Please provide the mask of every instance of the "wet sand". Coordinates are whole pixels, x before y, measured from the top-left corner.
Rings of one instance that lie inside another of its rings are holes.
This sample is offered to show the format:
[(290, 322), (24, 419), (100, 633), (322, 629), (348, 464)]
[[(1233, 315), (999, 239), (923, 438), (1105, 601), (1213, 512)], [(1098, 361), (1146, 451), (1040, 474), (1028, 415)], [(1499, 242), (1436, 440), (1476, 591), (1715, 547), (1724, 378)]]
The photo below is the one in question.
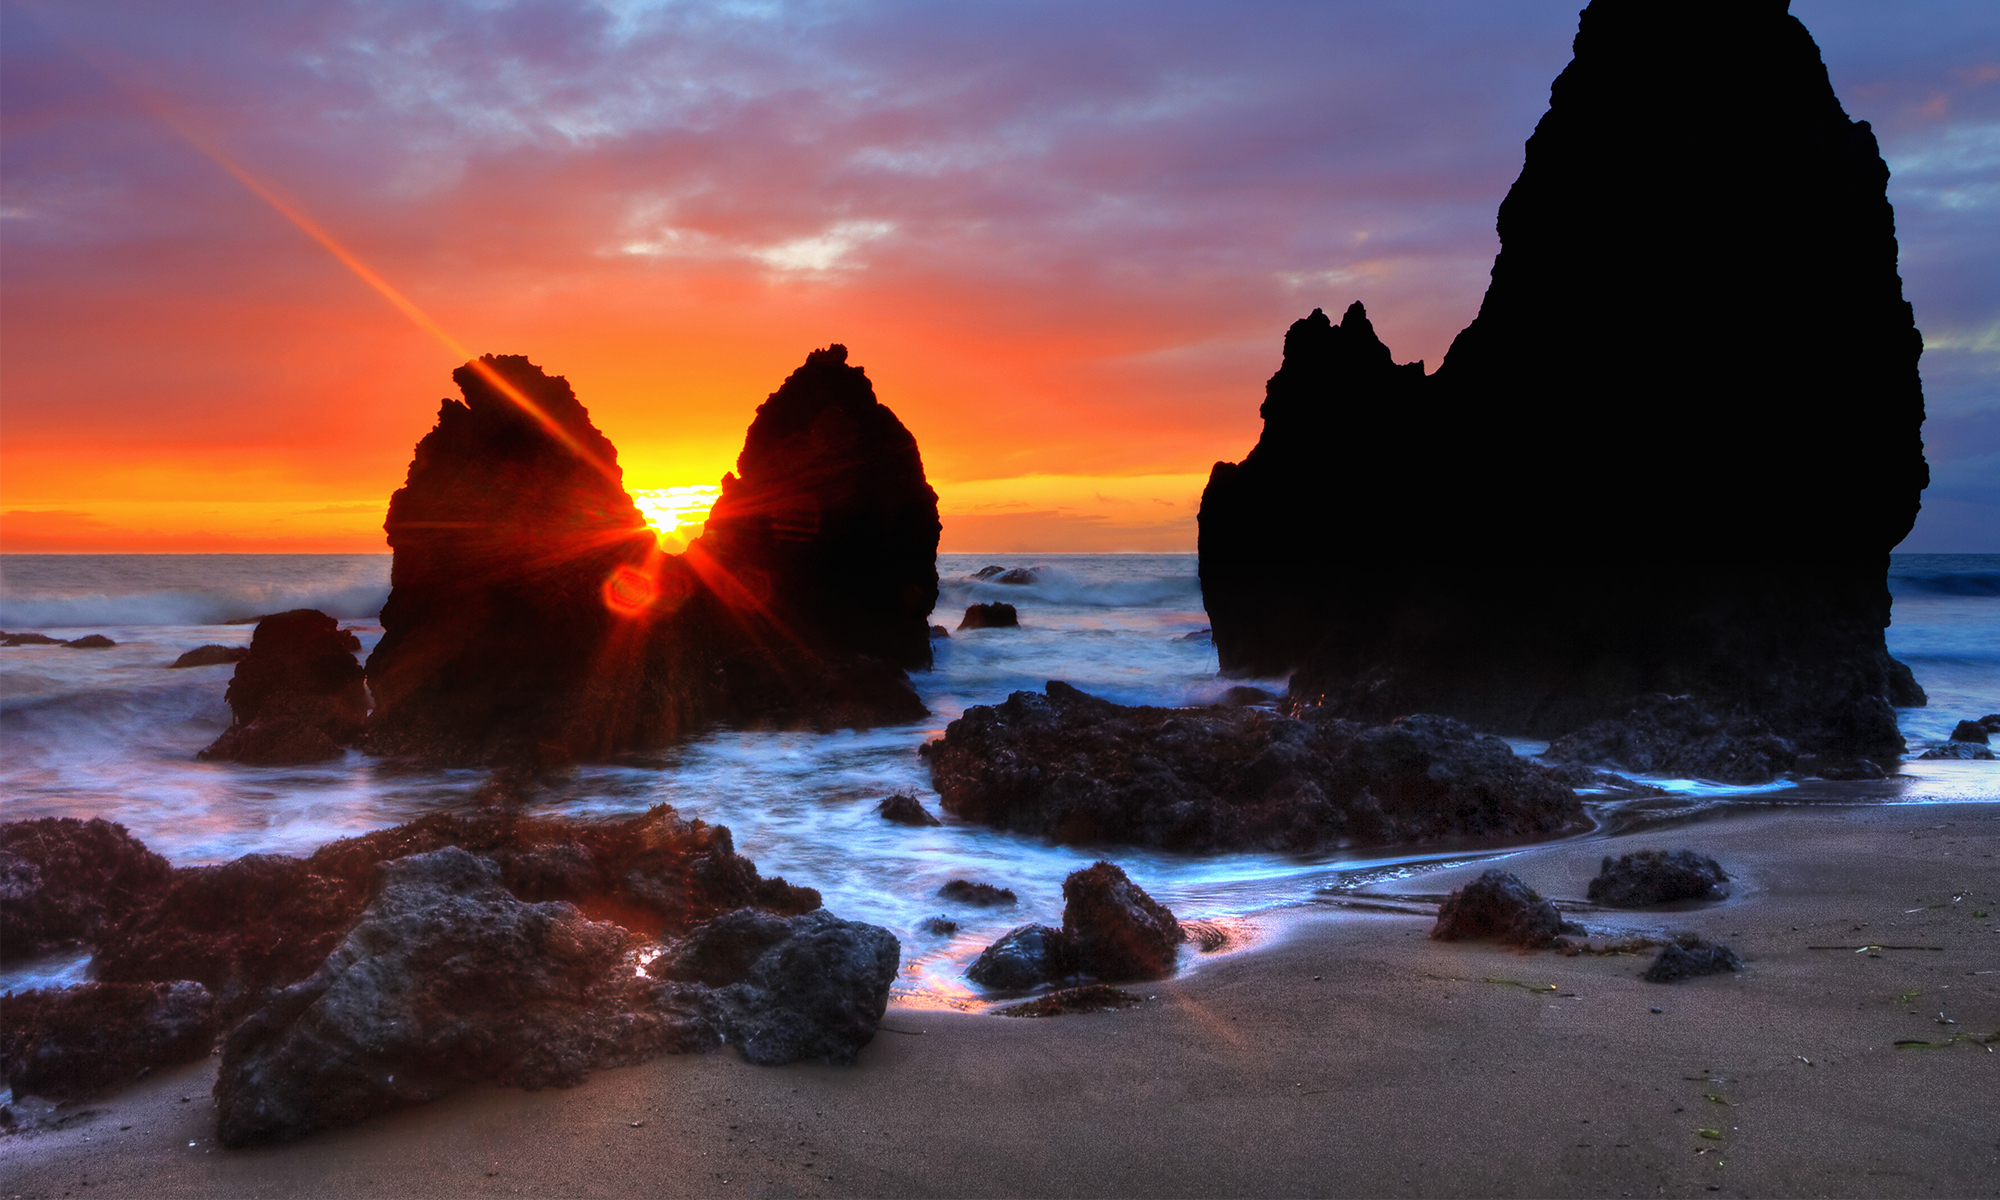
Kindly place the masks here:
[[(1153, 1000), (1121, 1012), (1031, 1020), (894, 1008), (856, 1067), (750, 1068), (725, 1051), (607, 1072), (571, 1091), (479, 1090), (288, 1146), (226, 1153), (211, 1142), (210, 1062), (166, 1072), (71, 1112), (63, 1127), (0, 1137), (0, 1196), (579, 1195), (1334, 1195), (1427, 1196), (2000, 1195), (2000, 1055), (1972, 1042), (1899, 1049), (1895, 1041), (2000, 1032), (2000, 804), (1758, 808), (1676, 829), (1520, 851), (1502, 863), (1553, 898), (1578, 900), (1605, 850), (1689, 846), (1715, 855), (1738, 877), (1731, 900), (1677, 912), (1572, 913), (1599, 936), (1690, 929), (1738, 947), (1745, 971), (1666, 987), (1639, 981), (1647, 957), (1573, 956), (1429, 941), (1421, 914), (1325, 906), (1263, 920), (1270, 937), (1254, 949), (1210, 959), (1176, 980), (1134, 988)], [(1444, 893), (1485, 864), (1435, 871), (1374, 889), (1379, 894)]]

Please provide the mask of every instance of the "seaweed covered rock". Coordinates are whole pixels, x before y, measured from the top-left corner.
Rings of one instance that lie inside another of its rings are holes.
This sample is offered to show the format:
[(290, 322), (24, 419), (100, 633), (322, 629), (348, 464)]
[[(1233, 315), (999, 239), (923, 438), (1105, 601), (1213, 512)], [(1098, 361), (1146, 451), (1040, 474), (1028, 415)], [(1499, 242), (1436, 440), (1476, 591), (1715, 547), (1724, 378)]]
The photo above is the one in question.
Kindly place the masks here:
[(70, 1101), (127, 1081), (149, 1069), (207, 1057), (222, 1027), (215, 999), (197, 982), (154, 984), (88, 983), (71, 987), (10, 993), (0, 1000), (0, 1071), (15, 1096), (30, 1094), (57, 1101)]
[(1430, 937), (1447, 941), (1488, 938), (1511, 945), (1533, 948), (1550, 946), (1567, 930), (1555, 906), (1511, 873), (1495, 868), (1486, 870), (1479, 878), (1451, 893), (1441, 905)]
[(1554, 771), (1514, 755), (1505, 743), (1444, 718), (1417, 715), (1380, 727), (1339, 720), (1313, 710), (1298, 718), (1255, 707), (1221, 706), (1185, 709), (1120, 706), (1050, 681), (1043, 696), (1019, 691), (1000, 705), (971, 707), (923, 750), (945, 810), (965, 819), (1070, 843), (1117, 842), (1197, 850), (1251, 848), (1303, 850), (1346, 844), (1383, 844), (1547, 836), (1584, 826), (1582, 803)]
[(1617, 857), (1604, 856), (1598, 875), (1588, 883), (1587, 898), (1593, 902), (1616, 908), (1633, 908), (1684, 900), (1713, 900), (1727, 897), (1723, 885), (1729, 877), (1715, 859), (1684, 849), (1668, 852), (1649, 848)]
[(979, 908), (1002, 907), (1013, 907), (1018, 901), (1018, 895), (1011, 889), (982, 882), (960, 879), (953, 879), (940, 886), (936, 894), (939, 898), (967, 906)]
[[(1725, 715), (1696, 697), (1651, 695), (1637, 698), (1624, 714), (1597, 721), (1554, 740), (1543, 757), (1556, 762), (1610, 763), (1635, 772), (1744, 784), (1763, 783), (1795, 769), (1801, 756), (1790, 742), (1776, 734), (1765, 720), (1747, 713)], [(1833, 765), (1815, 760), (1814, 765), (1824, 772)]]
[[(1291, 676), (1291, 701), (1370, 721), (1434, 711), (1502, 732), (1553, 738), (1628, 712), (1635, 696), (1692, 695), (1725, 719), (1758, 720), (1793, 752), (1836, 762), (1892, 763), (1903, 750), (1893, 706), (1923, 703), (1921, 691), (1886, 651), (1888, 553), (1911, 528), (1928, 475), (1922, 448), (1921, 340), (1901, 291), (1886, 171), (1870, 128), (1843, 113), (1809, 33), (1780, 3), (1648, 5), (1596, 0), (1583, 13), (1575, 47), (1498, 217), (1501, 248), (1482, 307), (1433, 375), (1395, 363), (1357, 305), (1336, 326), (1318, 311), (1293, 325), (1263, 403), (1264, 434), (1242, 463), (1215, 466), (1200, 511), (1200, 576), (1223, 669)], [(1725, 271), (1756, 313), (1719, 311), (1712, 267)], [(1301, 530), (1297, 512), (1339, 515)]]
[(123, 827), (100, 819), (45, 818), (0, 824), (0, 961), (23, 958), (74, 942), (96, 943), (108, 928), (167, 888), (171, 872), (167, 860), (149, 850)]
[(355, 634), (340, 629), (335, 619), (315, 609), (299, 609), (263, 617), (257, 623), (248, 653), (238, 662), (225, 696), (235, 718), (230, 728), (197, 756), (202, 759), (236, 761), (254, 765), (285, 765), (314, 762), (339, 757), (343, 747), (359, 738), (369, 713), (369, 695), (362, 666), (355, 657), (361, 646)]
[(1673, 983), (1703, 975), (1732, 973), (1743, 969), (1743, 962), (1732, 948), (1690, 935), (1684, 935), (1663, 947), (1657, 957), (1642, 976), (1645, 981), (1657, 983)]
[(1186, 938), (1174, 915), (1133, 882), (1113, 862), (1100, 861), (1067, 877), (1062, 887), (1065, 900), (1063, 931), (1070, 943), (1072, 959), (1081, 972), (1106, 980), (1146, 980), (1164, 978), (1176, 972), (1179, 946)]

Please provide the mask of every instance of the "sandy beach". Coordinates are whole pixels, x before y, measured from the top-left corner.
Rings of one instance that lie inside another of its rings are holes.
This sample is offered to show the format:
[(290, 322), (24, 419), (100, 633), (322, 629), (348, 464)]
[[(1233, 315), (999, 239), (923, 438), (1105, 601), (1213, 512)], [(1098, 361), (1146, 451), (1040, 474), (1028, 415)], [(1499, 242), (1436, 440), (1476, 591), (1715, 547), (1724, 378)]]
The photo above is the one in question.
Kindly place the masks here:
[[(1604, 850), (1689, 845), (1715, 855), (1737, 876), (1731, 900), (1678, 911), (1573, 913), (1597, 936), (1690, 929), (1739, 948), (1745, 972), (1662, 987), (1638, 979), (1647, 957), (1539, 954), (1428, 940), (1426, 915), (1334, 905), (1266, 917), (1255, 947), (1203, 961), (1177, 979), (1138, 989), (1149, 1001), (1126, 1011), (1028, 1021), (895, 1007), (856, 1067), (751, 1068), (726, 1051), (604, 1072), (573, 1091), (479, 1090), (288, 1146), (226, 1153), (212, 1142), (212, 1061), (166, 1072), (63, 1114), (61, 1125), (0, 1138), (0, 1196), (1023, 1195), (1990, 1195), (2000, 1190), (2000, 1136), (1993, 1121), (2000, 1057), (1974, 1041), (1904, 1048), (1895, 1043), (2000, 1032), (2000, 805), (1740, 807), (1724, 818), (1628, 838), (1568, 842), (1514, 853), (1502, 864), (1554, 898), (1578, 901)], [(1409, 897), (1447, 892), (1481, 867), (1439, 869), (1376, 889)]]

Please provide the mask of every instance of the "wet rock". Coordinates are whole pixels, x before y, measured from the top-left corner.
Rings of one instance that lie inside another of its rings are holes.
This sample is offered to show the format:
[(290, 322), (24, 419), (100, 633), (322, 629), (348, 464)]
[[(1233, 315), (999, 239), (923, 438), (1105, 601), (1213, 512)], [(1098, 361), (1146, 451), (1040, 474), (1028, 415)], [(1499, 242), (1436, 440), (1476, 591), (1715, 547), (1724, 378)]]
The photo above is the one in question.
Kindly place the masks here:
[(918, 931), (931, 936), (946, 937), (956, 934), (961, 928), (959, 923), (943, 915), (937, 915), (923, 920), (918, 926)]
[(1952, 730), (1949, 741), (1984, 744), (1989, 743), (1989, 731), (1983, 721), (1961, 720)]
[(1039, 924), (1028, 924), (1012, 929), (983, 951), (967, 970), (967, 978), (981, 987), (1005, 991), (1023, 990), (1073, 974), (1070, 942), (1062, 930)]
[(907, 793), (895, 793), (885, 798), (878, 807), (878, 811), (883, 818), (893, 823), (920, 827), (941, 825), (940, 820), (926, 810), (915, 796)]
[(1724, 715), (1708, 703), (1690, 696), (1641, 696), (1624, 715), (1595, 722), (1552, 742), (1544, 757), (1556, 762), (1611, 763), (1628, 770), (1649, 774), (1746, 784), (1770, 781), (1793, 769), (1800, 757), (1791, 743), (1775, 734), (1764, 720), (1751, 715)]
[(239, 663), (249, 655), (251, 648), (244, 646), (226, 646), (215, 644), (206, 644), (182, 653), (170, 666), (177, 669)]
[(1989, 714), (1979, 718), (1979, 723), (1989, 734), (2000, 733), (2000, 714)]
[(1031, 585), (1040, 581), (1041, 575), (1040, 569), (1033, 567), (1021, 567), (1004, 571), (991, 579), (992, 583), (1017, 586)]
[(1937, 760), (1986, 761), (1995, 759), (1994, 751), (1988, 745), (1959, 741), (1951, 741), (1943, 745), (1930, 748), (1917, 755), (1918, 759)]
[(8, 633), (0, 630), (0, 645), (9, 647), (27, 645), (65, 645), (64, 641), (36, 632), (22, 632)]
[(1019, 901), (1014, 890), (980, 882), (955, 879), (947, 882), (938, 889), (937, 896), (951, 902), (977, 908), (1012, 907)]
[(1743, 970), (1743, 963), (1735, 951), (1726, 946), (1708, 942), (1695, 936), (1683, 936), (1663, 947), (1642, 977), (1645, 981), (1657, 983), (1673, 983), (1701, 975), (1732, 973)]
[(1668, 852), (1650, 849), (1602, 859), (1599, 874), (1589, 882), (1587, 896), (1593, 902), (1616, 908), (1636, 908), (1682, 900), (1719, 900), (1728, 896), (1722, 885), (1729, 877), (1715, 859), (1685, 849)]
[(1306, 851), (1332, 846), (1551, 835), (1585, 826), (1581, 802), (1554, 771), (1516, 756), (1506, 744), (1449, 719), (1419, 715), (1378, 727), (1343, 721), (1313, 709), (1296, 718), (1256, 707), (1164, 708), (1119, 706), (1053, 681), (1042, 696), (1020, 691), (998, 706), (970, 706), (941, 739), (922, 747), (945, 810), (965, 819), (1070, 843), (1115, 842), (1190, 850), (1263, 849)]
[(1881, 766), (1868, 759), (1832, 759), (1817, 755), (1800, 755), (1793, 764), (1794, 777), (1836, 780), (1878, 780), (1886, 777), (1886, 773)]
[(1067, 877), (1062, 888), (1065, 898), (1064, 929), (1077, 970), (1104, 980), (1146, 980), (1164, 978), (1176, 972), (1179, 945), (1187, 938), (1172, 913), (1132, 882), (1117, 865), (1102, 860)]
[(108, 927), (162, 892), (169, 882), (170, 869), (166, 859), (149, 851), (122, 826), (99, 819), (44, 818), (0, 824), (0, 961), (32, 956), (67, 944), (98, 941)]
[(950, 631), (945, 627), (941, 625), (930, 625), (930, 635), (933, 640), (949, 640), (950, 636)]
[(358, 739), (368, 714), (369, 699), (362, 668), (355, 656), (361, 645), (353, 633), (339, 629), (337, 620), (316, 610), (300, 609), (265, 617), (256, 627), (248, 654), (239, 661), (225, 697), (235, 715), (232, 727), (196, 757), (206, 760), (236, 761), (254, 765), (285, 765), (322, 761), (340, 756), (342, 747)]
[[(900, 957), (900, 942), (884, 928), (842, 920), (822, 910), (782, 920), (785, 933), (753, 960), (744, 976), (713, 993), (724, 1035), (746, 1061), (762, 1066), (809, 1060), (848, 1064), (871, 1039), (883, 1016)], [(697, 941), (704, 931), (696, 930), (688, 940)]]
[(1141, 997), (1110, 984), (1096, 983), (1058, 990), (1030, 1000), (995, 1009), (996, 1015), (1011, 1017), (1036, 1018), (1116, 1010), (1144, 1003)]
[(967, 608), (959, 626), (959, 630), (990, 628), (1002, 628), (1019, 627), (1017, 611), (1013, 605), (998, 602), (971, 605)]
[(984, 581), (1004, 573), (1008, 569), (998, 565), (988, 565), (973, 573), (971, 578)]
[[(1242, 462), (1215, 466), (1200, 509), (1200, 578), (1221, 665), (1228, 673), (1291, 674), (1291, 700), (1371, 722), (1416, 712), (1439, 712), (1496, 732), (1555, 738), (1626, 713), (1637, 695), (1679, 693), (1762, 723), (1795, 753), (1893, 764), (1904, 750), (1893, 707), (1923, 702), (1912, 676), (1886, 652), (1888, 554), (1911, 527), (1928, 474), (1922, 451), (1921, 339), (1901, 290), (1887, 173), (1872, 131), (1843, 112), (1809, 33), (1781, 4), (1660, 6), (1592, 2), (1498, 221), (1501, 251), (1481, 307), (1435, 373), (1395, 361), (1357, 304), (1335, 323), (1318, 310), (1292, 326), (1262, 402), (1263, 435)], [(1711, 275), (1692, 264), (1727, 264), (1760, 301), (1754, 338), (1717, 310)], [(1299, 513), (1335, 514), (1339, 532), (1300, 544)], [(1694, 77), (1728, 82), (1694, 95), (1684, 83)], [(1453, 549), (1439, 555), (1434, 536), (1449, 527)], [(1522, 531), (1557, 529), (1561, 539), (1523, 539)]]
[(215, 999), (197, 983), (185, 982), (146, 984), (90, 983), (67, 988), (10, 993), (0, 1000), (0, 1068), (15, 1096), (33, 1095), (56, 1101), (70, 1101), (126, 1081), (151, 1068), (197, 1060), (209, 1055), (222, 1028)]
[(1440, 905), (1437, 920), (1429, 936), (1446, 941), (1488, 938), (1507, 944), (1533, 948), (1550, 946), (1567, 930), (1555, 906), (1511, 873), (1496, 868), (1487, 870), (1476, 880), (1456, 890)]
[(117, 643), (103, 635), (92, 634), (62, 643), (69, 648), (88, 649), (101, 649), (115, 647)]

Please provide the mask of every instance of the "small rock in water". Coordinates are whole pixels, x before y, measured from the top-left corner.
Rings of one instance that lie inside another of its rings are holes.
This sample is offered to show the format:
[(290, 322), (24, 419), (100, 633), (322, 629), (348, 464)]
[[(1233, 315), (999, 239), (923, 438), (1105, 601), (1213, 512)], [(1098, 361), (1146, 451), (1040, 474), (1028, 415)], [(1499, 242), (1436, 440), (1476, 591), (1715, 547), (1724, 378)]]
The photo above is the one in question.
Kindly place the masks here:
[(998, 602), (971, 605), (966, 610), (959, 629), (1006, 628), (1019, 627), (1018, 614), (1013, 605)]
[(1029, 924), (1012, 929), (981, 953), (966, 972), (968, 978), (979, 986), (997, 990), (1023, 990), (1070, 974), (1069, 942), (1062, 931), (1040, 924)]
[(1993, 760), (1995, 756), (1990, 746), (1971, 742), (1959, 741), (1950, 741), (1943, 745), (1931, 748), (1918, 755), (1918, 759), (1931, 760), (1950, 760), (1983, 761)]
[(1735, 951), (1726, 946), (1709, 942), (1687, 934), (1666, 946), (1641, 978), (1653, 983), (1672, 983), (1702, 975), (1732, 973), (1743, 969), (1743, 963)]
[(1014, 890), (980, 882), (954, 879), (941, 886), (937, 893), (939, 898), (973, 907), (987, 908), (994, 907), (1011, 907), (1019, 901)]
[(65, 645), (64, 641), (36, 632), (21, 632), (11, 633), (0, 631), (0, 645), (9, 647), (27, 645)]
[(1040, 581), (1040, 568), (1030, 567), (1021, 567), (1008, 570), (998, 575), (992, 581), (999, 584), (1022, 586), (1030, 585)]
[(1727, 897), (1722, 885), (1728, 876), (1714, 859), (1685, 849), (1668, 852), (1649, 848), (1617, 857), (1604, 856), (1598, 875), (1589, 882), (1587, 896), (1591, 901), (1618, 908), (1635, 908), (1687, 899), (1714, 900)]
[(248, 646), (227, 646), (216, 644), (206, 644), (182, 653), (170, 666), (177, 669), (238, 663), (247, 657), (250, 651)]
[(91, 649), (113, 648), (117, 643), (106, 636), (93, 634), (62, 643), (69, 648)]
[(950, 631), (944, 626), (934, 624), (930, 626), (930, 637), (934, 640), (949, 640), (950, 636)]
[(935, 936), (949, 936), (957, 933), (960, 928), (959, 923), (943, 915), (937, 915), (920, 922), (917, 928), (919, 932)]
[(1554, 905), (1511, 873), (1494, 867), (1452, 894), (1440, 905), (1437, 921), (1429, 936), (1446, 941), (1485, 938), (1526, 947), (1551, 946), (1564, 931), (1563, 923)]
[(907, 793), (895, 793), (882, 800), (877, 810), (885, 820), (902, 825), (920, 827), (941, 825), (940, 820), (926, 810), (915, 796)]
[(973, 573), (971, 578), (978, 580), (988, 580), (1005, 572), (1006, 568), (996, 565), (988, 565)]
[(1950, 741), (1957, 742), (1985, 744), (1989, 743), (1989, 730), (1984, 721), (1962, 720), (1955, 726), (1950, 735)]

